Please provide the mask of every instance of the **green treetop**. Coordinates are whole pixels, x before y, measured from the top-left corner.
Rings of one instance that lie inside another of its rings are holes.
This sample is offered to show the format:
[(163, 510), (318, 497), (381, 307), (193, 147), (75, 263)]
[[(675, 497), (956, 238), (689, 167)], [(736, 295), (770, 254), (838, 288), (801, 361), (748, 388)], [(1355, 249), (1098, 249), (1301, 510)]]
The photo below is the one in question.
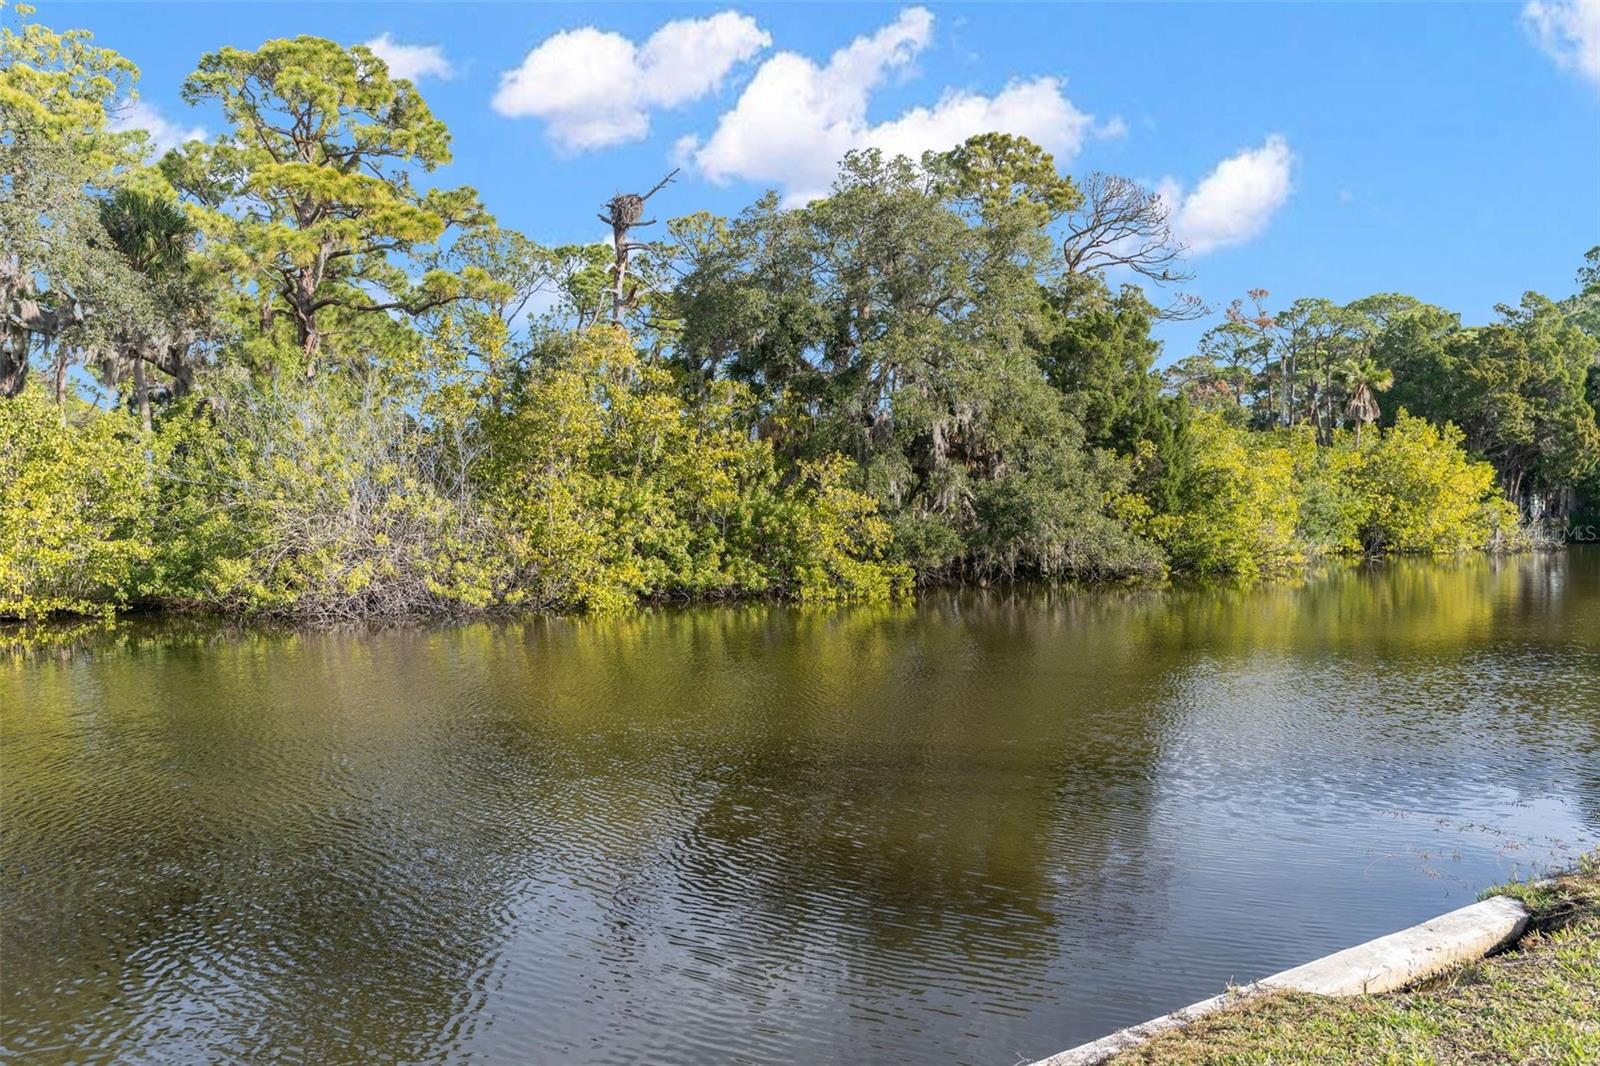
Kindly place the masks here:
[(484, 217), (473, 189), (419, 189), (412, 179), (449, 161), (449, 134), (408, 80), (391, 78), (385, 64), (363, 45), (346, 48), (325, 39), (304, 36), (267, 42), (254, 52), (228, 48), (207, 54), (182, 87), (187, 101), (217, 101), (233, 128), (212, 146), (195, 146), (163, 163), (170, 181), (206, 208), (204, 225), (213, 252), (257, 298), (262, 335), (270, 339), (276, 314), (287, 316), (307, 378), (331, 355), (353, 360), (375, 345), (373, 330), (385, 330), (389, 311), (414, 316), (458, 298), (487, 280), (477, 273), (407, 272), (405, 259), (432, 244), (454, 225), (479, 223)]
[(121, 309), (127, 278), (114, 255), (103, 247), (93, 195), (115, 184), (138, 160), (143, 133), (115, 133), (108, 128), (108, 109), (129, 93), (138, 70), (114, 50), (95, 46), (87, 30), (55, 31), (30, 20), (32, 9), (19, 4), (11, 9), (12, 25), (0, 25), (0, 396), (16, 395), (26, 381), (30, 352), (69, 341), (69, 335), (82, 333), (88, 308)]

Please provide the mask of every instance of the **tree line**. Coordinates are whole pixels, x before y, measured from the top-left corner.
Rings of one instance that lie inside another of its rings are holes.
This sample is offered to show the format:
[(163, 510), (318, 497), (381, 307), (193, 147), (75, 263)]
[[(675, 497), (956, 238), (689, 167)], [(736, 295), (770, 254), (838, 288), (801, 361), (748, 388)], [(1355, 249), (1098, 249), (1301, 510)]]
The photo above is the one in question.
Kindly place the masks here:
[(1600, 499), (1599, 249), (1591, 253), (1570, 299), (1528, 295), (1484, 327), (1407, 296), (1385, 293), (1346, 305), (1306, 298), (1277, 309), (1260, 289), (1235, 302), (1189, 355), (1159, 369), (1158, 322), (1213, 313), (1181, 290), (1191, 275), (1161, 199), (1124, 177), (1064, 175), (1038, 145), (995, 132), (914, 161), (865, 150), (844, 158), (830, 196), (796, 208), (766, 194), (736, 216), (643, 217), (676, 194), (669, 180), (604, 204), (614, 243), (548, 247), (497, 223), (473, 190), (437, 180), (450, 160), (450, 134), (415, 88), (370, 51), (308, 36), (205, 54), (182, 87), (185, 100), (218, 106), (229, 129), (149, 161), (146, 134), (112, 128), (137, 76), (132, 64), (82, 31), (53, 31), (14, 6), (0, 36), (0, 617), (155, 606), (330, 619), (534, 608), (609, 610), (669, 598), (885, 599), (940, 580), (1159, 578), (1171, 573), (1261, 575), (1322, 555), (1509, 549), (1551, 539)]

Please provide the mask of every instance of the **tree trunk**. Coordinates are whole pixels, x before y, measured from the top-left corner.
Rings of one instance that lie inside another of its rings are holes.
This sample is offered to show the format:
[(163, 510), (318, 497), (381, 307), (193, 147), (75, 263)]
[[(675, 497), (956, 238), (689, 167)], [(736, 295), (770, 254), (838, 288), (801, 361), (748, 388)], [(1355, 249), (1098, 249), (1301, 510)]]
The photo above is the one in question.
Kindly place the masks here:
[(321, 336), (313, 319), (300, 319), (298, 326), (299, 338), (305, 363), (304, 370), (305, 380), (310, 381), (317, 377), (321, 342)]
[(1289, 422), (1293, 422), (1297, 415), (1295, 386), (1298, 380), (1298, 348), (1291, 351), (1288, 370), (1287, 407), (1289, 414)]
[(1286, 355), (1280, 355), (1279, 424), (1285, 426), (1289, 424), (1289, 365)]
[(19, 350), (0, 348), (0, 397), (10, 398), (19, 395), (25, 385), (29, 368), (26, 347), (24, 344)]
[(317, 324), (315, 307), (316, 279), (309, 270), (301, 270), (292, 290), (285, 288), (284, 293), (291, 305), (297, 327), (297, 338), (300, 344), (305, 363), (304, 374), (306, 380), (313, 380), (317, 374), (321, 343), (321, 335)]
[(615, 261), (612, 300), (612, 325), (621, 325), (623, 308), (625, 300), (625, 281), (629, 257), (627, 242), (627, 228), (622, 226), (614, 226)]
[(134, 387), (141, 423), (144, 431), (148, 433), (152, 428), (151, 410), (149, 400), (149, 392), (145, 375), (144, 360), (141, 355), (134, 358)]
[(54, 399), (58, 407), (64, 404), (67, 373), (67, 346), (63, 343), (58, 343), (54, 371)]
[(627, 237), (634, 227), (652, 225), (654, 220), (644, 220), (642, 216), (644, 203), (671, 182), (679, 170), (675, 168), (643, 195), (618, 193), (604, 204), (605, 212), (597, 217), (612, 227), (615, 258), (612, 288), (612, 323), (620, 326), (624, 311), (629, 303), (625, 283), (630, 252), (633, 246)]

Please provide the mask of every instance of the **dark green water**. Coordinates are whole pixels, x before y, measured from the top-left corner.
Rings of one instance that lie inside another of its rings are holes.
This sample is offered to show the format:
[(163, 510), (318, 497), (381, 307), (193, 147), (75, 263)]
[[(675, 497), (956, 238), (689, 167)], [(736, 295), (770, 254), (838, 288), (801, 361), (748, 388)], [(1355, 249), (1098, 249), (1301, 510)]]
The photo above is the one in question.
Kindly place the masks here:
[(362, 634), (234, 634), (134, 625), (63, 651), (0, 660), (0, 1048), (10, 1061), (874, 1062), (1012, 1065), (1472, 900), (1479, 887), (1600, 839), (1600, 550), (1553, 556), (1388, 565), (1255, 589), (934, 596), (915, 608), (824, 611), (730, 608)]

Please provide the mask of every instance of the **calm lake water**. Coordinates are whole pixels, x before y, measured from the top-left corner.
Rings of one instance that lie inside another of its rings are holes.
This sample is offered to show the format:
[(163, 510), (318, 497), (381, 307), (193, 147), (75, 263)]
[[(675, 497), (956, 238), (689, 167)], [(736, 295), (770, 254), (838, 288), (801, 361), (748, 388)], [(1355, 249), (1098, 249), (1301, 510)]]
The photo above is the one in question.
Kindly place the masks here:
[(171, 626), (126, 627), (59, 652), (0, 658), (0, 1050), (11, 1061), (801, 1062), (964, 1063), (1010, 1066), (1467, 902), (1486, 884), (1567, 855), (1600, 839), (1600, 549), (1560, 555), (1351, 568), (1259, 588), (934, 595), (912, 609), (724, 608), (367, 633), (225, 633)]

